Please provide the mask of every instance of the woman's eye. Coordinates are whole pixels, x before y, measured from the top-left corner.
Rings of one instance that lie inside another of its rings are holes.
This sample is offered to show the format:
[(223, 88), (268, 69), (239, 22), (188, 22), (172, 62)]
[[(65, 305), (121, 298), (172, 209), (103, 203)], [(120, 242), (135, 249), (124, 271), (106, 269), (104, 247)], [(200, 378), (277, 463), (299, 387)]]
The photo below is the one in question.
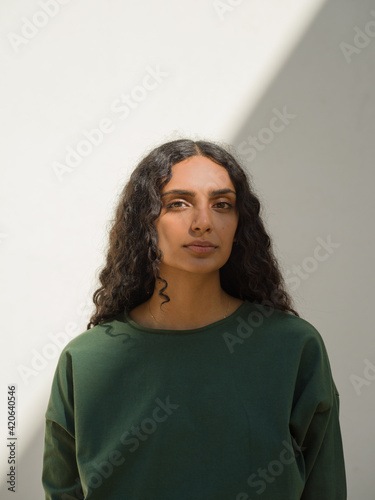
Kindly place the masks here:
[(170, 203), (165, 207), (168, 208), (181, 208), (179, 207), (183, 206), (184, 202), (182, 201), (175, 201)]
[(231, 203), (227, 202), (219, 202), (215, 204), (216, 207), (221, 208), (227, 209), (232, 208), (233, 208), (233, 205)]
[[(174, 209), (186, 207), (189, 204), (185, 201), (181, 200), (177, 201), (174, 201), (167, 204), (166, 207), (168, 209)], [(230, 209), (234, 207), (231, 203), (224, 201), (220, 202), (218, 202), (213, 205), (214, 208), (223, 209)]]

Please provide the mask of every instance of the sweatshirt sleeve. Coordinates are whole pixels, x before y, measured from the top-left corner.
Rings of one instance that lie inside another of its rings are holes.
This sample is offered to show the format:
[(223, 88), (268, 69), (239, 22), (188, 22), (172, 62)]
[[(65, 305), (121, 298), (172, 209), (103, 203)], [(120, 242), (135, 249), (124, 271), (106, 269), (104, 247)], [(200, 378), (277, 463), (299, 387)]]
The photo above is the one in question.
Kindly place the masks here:
[(346, 500), (347, 496), (344, 457), (339, 418), (339, 394), (332, 377), (329, 360), (324, 343), (318, 332), (315, 329), (315, 335), (311, 336), (304, 346), (298, 372), (293, 408), (290, 421), (291, 432), (294, 436), (303, 456), (305, 471), (305, 486), (301, 498), (303, 500)]
[(67, 352), (63, 351), (60, 356), (54, 376), (49, 400), (45, 416), (45, 432), (42, 475), (42, 483), (45, 493), (45, 500), (77, 500), (83, 498), (76, 458), (74, 419), (74, 406), (71, 357)]

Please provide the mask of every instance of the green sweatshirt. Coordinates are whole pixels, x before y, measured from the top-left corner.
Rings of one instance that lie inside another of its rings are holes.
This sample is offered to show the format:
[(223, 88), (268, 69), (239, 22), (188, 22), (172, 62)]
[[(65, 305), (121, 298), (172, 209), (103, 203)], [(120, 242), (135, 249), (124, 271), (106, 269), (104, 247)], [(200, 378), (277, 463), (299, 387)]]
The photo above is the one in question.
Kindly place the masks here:
[(346, 500), (346, 483), (343, 452), (339, 421), (339, 396), (331, 374), (328, 356), (321, 336), (310, 323), (294, 315), (265, 306), (245, 301), (232, 315), (202, 328), (175, 331), (144, 328), (131, 320), (126, 311), (107, 322), (80, 334), (64, 347), (58, 361), (46, 414), (42, 481), (46, 500), (67, 499), (118, 500)]

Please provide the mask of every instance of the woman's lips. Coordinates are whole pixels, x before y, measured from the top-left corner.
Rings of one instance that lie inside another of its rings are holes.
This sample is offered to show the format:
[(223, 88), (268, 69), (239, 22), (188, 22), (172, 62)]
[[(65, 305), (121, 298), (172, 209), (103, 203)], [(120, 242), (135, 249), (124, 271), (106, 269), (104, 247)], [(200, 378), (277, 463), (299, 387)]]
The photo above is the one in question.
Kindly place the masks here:
[(212, 246), (207, 246), (191, 245), (187, 245), (186, 248), (187, 248), (194, 252), (199, 253), (212, 253), (214, 250), (215, 252), (216, 247)]

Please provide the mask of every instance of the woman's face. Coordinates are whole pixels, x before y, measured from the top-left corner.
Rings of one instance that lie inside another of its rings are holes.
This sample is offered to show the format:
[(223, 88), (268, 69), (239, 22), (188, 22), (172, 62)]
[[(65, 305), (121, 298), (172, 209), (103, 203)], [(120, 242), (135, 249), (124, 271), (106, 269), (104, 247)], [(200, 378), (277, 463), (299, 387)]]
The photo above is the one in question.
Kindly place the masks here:
[(202, 156), (194, 156), (175, 164), (172, 168), (172, 178), (162, 189), (162, 211), (155, 223), (158, 234), (158, 245), (163, 255), (160, 265), (160, 272), (172, 268), (194, 273), (205, 273), (217, 271), (226, 263), (230, 255), (238, 222), (238, 215), (236, 207), (236, 195), (234, 186), (225, 168)]

